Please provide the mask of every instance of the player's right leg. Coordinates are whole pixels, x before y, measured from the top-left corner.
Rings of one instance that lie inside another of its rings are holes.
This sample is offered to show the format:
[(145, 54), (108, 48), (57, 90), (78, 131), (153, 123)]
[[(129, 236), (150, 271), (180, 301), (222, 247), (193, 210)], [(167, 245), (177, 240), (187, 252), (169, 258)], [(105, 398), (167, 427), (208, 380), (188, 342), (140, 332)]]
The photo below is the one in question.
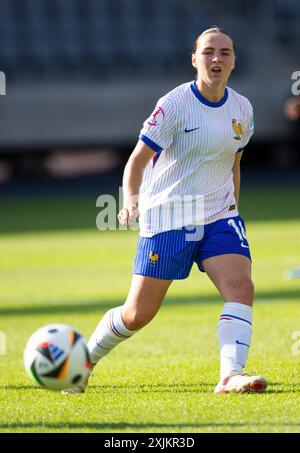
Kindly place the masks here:
[[(95, 366), (101, 358), (108, 354), (118, 344), (127, 339), (152, 320), (160, 307), (167, 291), (173, 279), (184, 279), (189, 275), (195, 256), (198, 241), (190, 241), (189, 231), (184, 228), (180, 230), (173, 230), (161, 233), (149, 238), (144, 236), (139, 239), (137, 254), (134, 265), (133, 276), (130, 290), (124, 305), (108, 311), (99, 323), (88, 343), (92, 366)], [(87, 385), (87, 381), (74, 389), (65, 391), (63, 393), (73, 393), (84, 392)]]
[[(88, 343), (92, 368), (96, 365), (100, 359), (106, 355), (121, 342), (129, 338), (152, 320), (158, 311), (161, 305), (172, 280), (164, 280), (146, 276), (138, 275), (133, 275), (130, 290), (128, 296), (124, 305), (111, 309), (106, 313), (97, 326)], [(75, 388), (62, 391), (63, 394), (69, 394), (84, 393), (88, 383), (88, 378)]]
[(132, 280), (128, 296), (123, 306), (116, 307), (108, 311), (101, 320), (88, 343), (91, 362), (94, 365), (103, 357), (109, 353), (115, 346), (127, 339), (151, 321), (159, 309), (172, 280), (165, 280), (134, 274)]

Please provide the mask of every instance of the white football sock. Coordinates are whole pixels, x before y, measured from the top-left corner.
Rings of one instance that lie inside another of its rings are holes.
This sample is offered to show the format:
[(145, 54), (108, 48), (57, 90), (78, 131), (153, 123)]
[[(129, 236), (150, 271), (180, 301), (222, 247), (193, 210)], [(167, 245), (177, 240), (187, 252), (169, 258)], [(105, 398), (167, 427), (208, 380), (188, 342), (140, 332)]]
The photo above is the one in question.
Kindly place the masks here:
[(218, 325), (218, 336), (220, 348), (220, 375), (221, 379), (236, 373), (241, 373), (245, 366), (251, 341), (252, 329), (252, 307), (236, 302), (227, 302), (224, 306)]
[(123, 322), (121, 313), (122, 311), (122, 305), (108, 311), (101, 320), (95, 330), (88, 342), (88, 347), (90, 354), (91, 363), (94, 365), (103, 357), (108, 354), (111, 350), (121, 342), (131, 337), (131, 336), (138, 331), (131, 331), (126, 328)]

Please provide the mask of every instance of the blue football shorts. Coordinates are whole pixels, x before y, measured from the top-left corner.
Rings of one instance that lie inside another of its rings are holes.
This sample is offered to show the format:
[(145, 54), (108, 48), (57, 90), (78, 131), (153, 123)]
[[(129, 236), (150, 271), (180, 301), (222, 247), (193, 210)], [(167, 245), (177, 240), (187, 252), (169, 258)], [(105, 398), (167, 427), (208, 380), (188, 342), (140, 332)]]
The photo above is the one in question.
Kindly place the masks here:
[(186, 227), (157, 234), (152, 237), (140, 237), (138, 243), (136, 256), (132, 273), (162, 279), (184, 279), (188, 277), (194, 262), (197, 264), (200, 271), (205, 272), (202, 261), (210, 257), (226, 254), (237, 254), (245, 256), (251, 260), (249, 245), (246, 236), (245, 224), (240, 215), (234, 217), (218, 220), (212, 223), (202, 226), (194, 226)]

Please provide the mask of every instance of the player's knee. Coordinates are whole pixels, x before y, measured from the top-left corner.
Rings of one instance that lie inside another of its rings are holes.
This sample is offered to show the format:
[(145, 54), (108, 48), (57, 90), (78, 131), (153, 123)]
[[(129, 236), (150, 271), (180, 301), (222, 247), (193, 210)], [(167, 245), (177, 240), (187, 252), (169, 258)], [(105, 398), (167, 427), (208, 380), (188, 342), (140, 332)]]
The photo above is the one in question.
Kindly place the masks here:
[(251, 278), (246, 278), (243, 283), (244, 289), (244, 290), (246, 294), (249, 299), (253, 300), (254, 294), (254, 289), (255, 291), (253, 280), (252, 282)]
[(251, 279), (252, 278), (246, 277), (240, 281), (239, 290), (241, 293), (241, 300), (249, 303), (250, 302), (252, 303), (254, 295), (254, 285)]
[(245, 276), (231, 282), (228, 287), (228, 293), (225, 297), (238, 302), (249, 304), (251, 305), (253, 300), (254, 294), (254, 286), (253, 282), (251, 278), (247, 276)]

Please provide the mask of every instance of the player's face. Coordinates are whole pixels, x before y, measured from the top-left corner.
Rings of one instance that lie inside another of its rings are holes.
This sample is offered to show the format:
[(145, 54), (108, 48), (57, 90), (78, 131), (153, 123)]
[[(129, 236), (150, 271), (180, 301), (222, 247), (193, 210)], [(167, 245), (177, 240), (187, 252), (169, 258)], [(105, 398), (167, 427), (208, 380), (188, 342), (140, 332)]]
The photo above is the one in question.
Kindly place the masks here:
[(228, 79), (233, 68), (234, 68), (235, 58), (232, 40), (229, 37), (222, 33), (209, 33), (203, 36), (199, 39), (196, 52), (192, 56), (192, 65), (198, 69), (198, 77), (209, 86), (226, 85)]

